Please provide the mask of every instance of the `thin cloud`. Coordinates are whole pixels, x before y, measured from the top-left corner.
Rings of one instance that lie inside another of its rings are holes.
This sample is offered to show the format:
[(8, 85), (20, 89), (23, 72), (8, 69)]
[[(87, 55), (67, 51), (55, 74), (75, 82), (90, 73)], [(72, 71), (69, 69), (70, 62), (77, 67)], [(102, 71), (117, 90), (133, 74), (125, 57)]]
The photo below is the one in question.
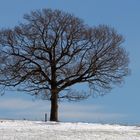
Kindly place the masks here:
[(34, 109), (38, 107), (41, 108), (39, 107), (45, 106), (45, 103), (41, 101), (34, 101), (28, 100), (17, 98), (10, 98), (12, 99), (8, 98), (10, 99), (5, 99), (0, 101), (0, 109), (9, 109), (14, 110), (21, 109), (19, 110), (28, 109), (34, 108)]
[(87, 105), (81, 104), (77, 104), (79, 105), (73, 104), (64, 104), (60, 111), (60, 118), (67, 121), (68, 120), (78, 121), (80, 120), (85, 121), (96, 122), (113, 121), (113, 122), (117, 120), (119, 120), (123, 118), (128, 117), (124, 114), (118, 113), (112, 113), (103, 111), (105, 110), (105, 107), (101, 105), (94, 105), (94, 106), (91, 104), (85, 104)]
[[(121, 119), (126, 117), (126, 115), (125, 114), (117, 113), (111, 113), (105, 112), (105, 107), (101, 105), (84, 104), (78, 103), (65, 103), (65, 102), (59, 104), (59, 117), (61, 121), (81, 121), (92, 122), (96, 122), (113, 121)], [(39, 100), (34, 101), (30, 100), (23, 99), (19, 98), (9, 98), (7, 99), (1, 99), (0, 102), (0, 117), (19, 119), (24, 119), (22, 118), (37, 120), (44, 120), (44, 114), (47, 113), (49, 118), (50, 107), (50, 103)]]

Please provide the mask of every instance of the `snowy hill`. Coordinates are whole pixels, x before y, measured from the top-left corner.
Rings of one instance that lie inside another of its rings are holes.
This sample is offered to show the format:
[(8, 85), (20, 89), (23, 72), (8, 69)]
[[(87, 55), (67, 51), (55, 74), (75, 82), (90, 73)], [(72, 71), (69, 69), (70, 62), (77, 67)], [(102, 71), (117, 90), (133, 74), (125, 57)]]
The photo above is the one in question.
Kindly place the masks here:
[(64, 123), (46, 122), (48, 123), (43, 122), (25, 121), (4, 120), (0, 120), (0, 140), (140, 140), (140, 127), (134, 126), (125, 126), (115, 125), (111, 125), (105, 124), (107, 125), (98, 124), (78, 123)]

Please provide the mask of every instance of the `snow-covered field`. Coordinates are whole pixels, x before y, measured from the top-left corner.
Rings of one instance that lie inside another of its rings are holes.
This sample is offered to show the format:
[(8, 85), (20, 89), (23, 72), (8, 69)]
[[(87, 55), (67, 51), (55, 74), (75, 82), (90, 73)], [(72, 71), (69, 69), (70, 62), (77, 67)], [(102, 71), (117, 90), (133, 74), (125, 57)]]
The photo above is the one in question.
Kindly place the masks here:
[(46, 122), (28, 121), (23, 121), (5, 120), (0, 120), (0, 140), (140, 140), (140, 127), (136, 126), (125, 126), (115, 125), (111, 125), (105, 124), (107, 125), (98, 124), (78, 123), (54, 123), (50, 122), (44, 123)]

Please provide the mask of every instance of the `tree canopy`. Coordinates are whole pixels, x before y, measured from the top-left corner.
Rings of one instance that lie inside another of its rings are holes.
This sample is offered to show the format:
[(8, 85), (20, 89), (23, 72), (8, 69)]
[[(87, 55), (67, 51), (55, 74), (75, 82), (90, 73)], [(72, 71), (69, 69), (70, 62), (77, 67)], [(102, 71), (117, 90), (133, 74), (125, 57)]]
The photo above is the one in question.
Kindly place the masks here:
[[(95, 27), (91, 27), (85, 24), (83, 20), (78, 18), (71, 14), (59, 10), (44, 9), (33, 11), (29, 14), (24, 15), (25, 22), (18, 25), (11, 29), (0, 29), (0, 85), (3, 87), (14, 87), (19, 90), (24, 91), (32, 95), (40, 96), (45, 99), (51, 100), (51, 115), (50, 120), (58, 121), (57, 114), (57, 101), (62, 99), (75, 100), (84, 99), (95, 94), (102, 95), (114, 85), (122, 83), (125, 76), (128, 75), (128, 54), (122, 46), (124, 40), (122, 35), (118, 34), (113, 28), (105, 25), (100, 25)], [(83, 92), (75, 92), (70, 88), (77, 83), (83, 83), (88, 84), (89, 88), (92, 89), (93, 93)]]

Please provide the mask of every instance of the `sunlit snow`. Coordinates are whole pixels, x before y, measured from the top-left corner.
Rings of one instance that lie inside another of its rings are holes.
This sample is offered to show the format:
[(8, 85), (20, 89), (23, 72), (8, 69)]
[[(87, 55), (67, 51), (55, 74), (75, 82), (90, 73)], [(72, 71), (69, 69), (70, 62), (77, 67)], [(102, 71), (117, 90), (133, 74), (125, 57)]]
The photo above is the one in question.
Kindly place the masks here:
[(0, 120), (0, 140), (140, 140), (140, 127), (138, 126), (124, 126), (118, 125), (100, 124), (80, 123), (65, 123), (57, 122), (59, 123), (53, 122), (49, 122), (29, 121), (24, 121), (6, 120)]

